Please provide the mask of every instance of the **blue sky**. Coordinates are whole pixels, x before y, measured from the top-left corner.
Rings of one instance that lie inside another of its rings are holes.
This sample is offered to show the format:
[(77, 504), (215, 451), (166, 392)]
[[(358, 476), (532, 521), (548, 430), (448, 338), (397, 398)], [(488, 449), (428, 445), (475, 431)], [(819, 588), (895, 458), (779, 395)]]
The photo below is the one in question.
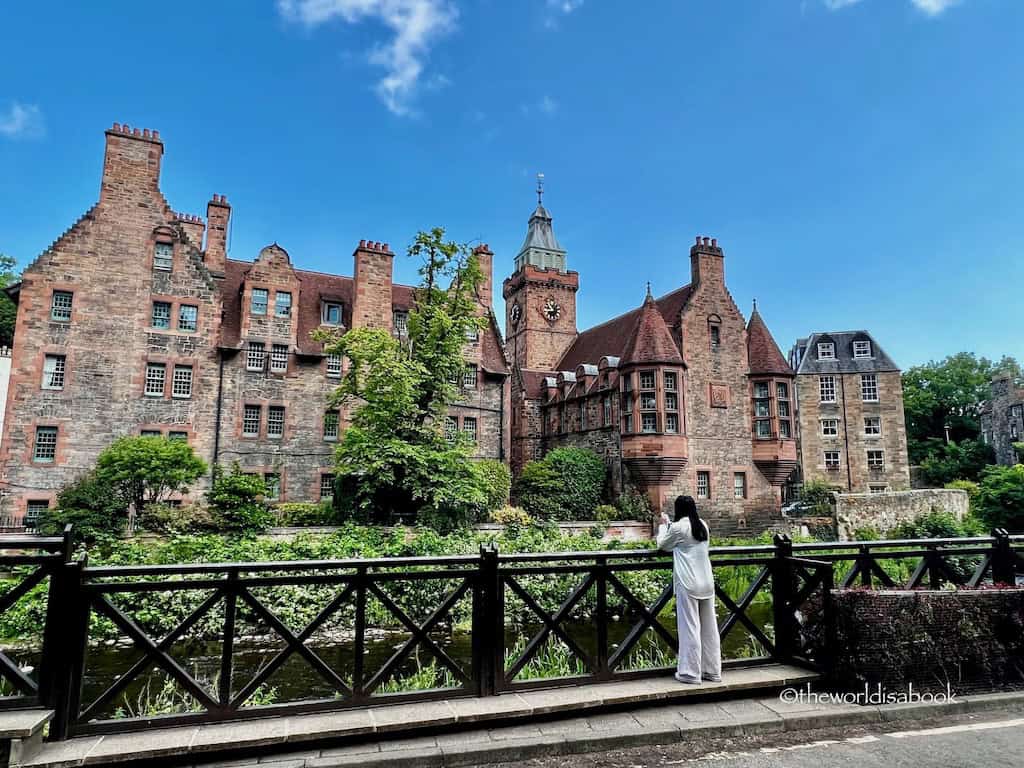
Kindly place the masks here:
[[(581, 279), (581, 328), (641, 303), (647, 279), (660, 294), (689, 281), (688, 249), (696, 234), (716, 236), (726, 249), (729, 289), (746, 314), (754, 297), (781, 347), (811, 331), (868, 327), (904, 367), (961, 350), (1024, 357), (1019, 301), (1024, 283), (1024, 98), (1024, 3), (1014, 0), (644, 0), (225, 0), (221, 2), (97, 3), (10, 4), (0, 30), (0, 249), (27, 264), (92, 204), (98, 193), (104, 130), (114, 121), (160, 130), (166, 144), (162, 187), (175, 209), (203, 214), (211, 193), (226, 194), (233, 205), (232, 257), (249, 260), (268, 242), (279, 241), (300, 267), (350, 274), (352, 248), (361, 237), (389, 242), (400, 251), (418, 229), (442, 224), (455, 239), (491, 243), (497, 283), (508, 273), (534, 203), (534, 173), (544, 171), (556, 231)], [(414, 263), (396, 258), (396, 279), (414, 282)]]

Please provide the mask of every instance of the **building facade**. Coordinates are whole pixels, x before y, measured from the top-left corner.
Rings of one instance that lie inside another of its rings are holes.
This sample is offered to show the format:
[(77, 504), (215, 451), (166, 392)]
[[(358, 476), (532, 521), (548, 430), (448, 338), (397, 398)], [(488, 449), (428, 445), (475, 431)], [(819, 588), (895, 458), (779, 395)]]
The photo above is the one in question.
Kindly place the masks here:
[(1017, 449), (1014, 445), (1024, 442), (1024, 386), (1017, 384), (1009, 374), (1000, 374), (993, 379), (990, 386), (990, 398), (984, 405), (981, 415), (982, 440), (993, 447), (997, 463), (1008, 466), (1014, 465), (1021, 462), (1024, 452)]
[[(159, 189), (163, 143), (158, 133), (115, 124), (107, 136), (99, 200), (26, 269), (21, 283), (9, 290), (18, 307), (0, 458), (0, 484), (6, 514), (31, 518), (53, 502), (59, 488), (91, 469), (99, 452), (121, 435), (160, 435), (187, 440), (210, 465), (239, 463), (244, 471), (263, 475), (278, 500), (311, 501), (333, 493), (333, 452), (347, 418), (327, 404), (343, 373), (343, 360), (328, 355), (311, 335), (316, 329), (384, 328), (401, 335), (415, 291), (392, 281), (394, 254), (386, 243), (362, 240), (354, 252), (352, 277), (296, 269), (287, 251), (275, 243), (264, 248), (251, 263), (227, 258), (231, 205), (219, 194), (207, 204), (206, 218), (173, 212)], [(478, 296), (480, 312), (489, 322), (476, 338), (467, 340), (463, 398), (450, 414), (446, 427), (465, 431), (475, 438), (478, 456), (505, 460), (509, 441), (506, 410), (508, 373), (500, 334), (491, 306), (492, 251), (484, 245), (476, 250), (485, 279)]]
[(870, 334), (864, 331), (817, 333), (798, 341), (791, 351), (791, 364), (796, 372), (796, 401), (798, 417), (802, 481), (823, 481), (843, 492), (862, 493), (910, 489), (910, 480), (901, 371)]
[(725, 286), (724, 252), (715, 240), (699, 237), (690, 250), (690, 283), (656, 299), (648, 292), (640, 307), (582, 332), (576, 326), (576, 304), (581, 276), (568, 268), (567, 253), (556, 239), (550, 214), (541, 203), (529, 219), (527, 237), (502, 288), (506, 307), (506, 349), (512, 368), (512, 471), (558, 446), (577, 446), (593, 449), (604, 458), (614, 493), (630, 484), (646, 493), (656, 512), (669, 511), (676, 494), (693, 494), (719, 536), (767, 526), (779, 513), (782, 486), (797, 466), (794, 402), (794, 374), (756, 309), (747, 323)]

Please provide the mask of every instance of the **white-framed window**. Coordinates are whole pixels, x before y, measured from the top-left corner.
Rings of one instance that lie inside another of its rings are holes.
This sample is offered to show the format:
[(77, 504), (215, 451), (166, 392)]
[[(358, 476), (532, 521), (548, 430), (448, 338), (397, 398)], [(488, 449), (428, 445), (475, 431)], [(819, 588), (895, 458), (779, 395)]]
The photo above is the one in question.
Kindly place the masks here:
[(62, 355), (53, 355), (47, 354), (44, 359), (42, 386), (43, 389), (52, 390), (62, 390), (65, 384), (66, 362), (66, 356)]
[(253, 288), (251, 291), (251, 296), (250, 313), (253, 315), (266, 315), (268, 306), (269, 296), (269, 292), (267, 289)]
[(779, 434), (780, 438), (787, 439), (792, 438), (791, 425), (790, 420), (779, 420)]
[(888, 487), (885, 485), (870, 485), (869, 488), (870, 493), (874, 494), (879, 493), (884, 493), (888, 491)]
[(280, 473), (264, 473), (263, 478), (265, 486), (267, 500), (272, 501), (278, 501), (280, 498)]
[(163, 397), (165, 392), (166, 365), (162, 363), (155, 363), (151, 362), (146, 365), (144, 395), (152, 397)]
[(819, 379), (820, 402), (825, 403), (836, 403), (836, 383), (835, 376), (831, 375), (821, 375)]
[(643, 433), (657, 433), (657, 413), (641, 413), (641, 428)]
[(23, 521), (24, 526), (29, 529), (35, 529), (41, 516), (50, 508), (50, 504), (48, 500), (28, 500), (26, 503), (26, 509)]
[(333, 498), (334, 492), (334, 488), (335, 474), (324, 473), (320, 475), (320, 483), (319, 496), (321, 500), (324, 500)]
[(405, 335), (408, 331), (408, 312), (403, 310), (395, 310), (393, 313), (393, 327), (396, 332), (401, 335)]
[(68, 322), (71, 320), (73, 300), (73, 292), (67, 291), (57, 291), (55, 290), (52, 295), (51, 304), (51, 320), (59, 322)]
[(285, 372), (288, 370), (289, 348), (287, 344), (273, 344), (271, 348), (270, 367), (271, 371), (276, 372)]
[(449, 442), (454, 442), (458, 432), (458, 423), (453, 417), (446, 416), (444, 420), (444, 437)]
[(776, 402), (780, 438), (787, 439), (791, 437), (791, 408), (789, 398), (789, 387), (787, 383), (781, 382), (776, 382), (776, 386), (777, 404)]
[(258, 437), (260, 433), (261, 415), (261, 406), (257, 405), (245, 404), (243, 412), (243, 424), (242, 426), (243, 436), (250, 437)]
[(343, 309), (343, 304), (335, 302), (323, 302), (322, 309), (321, 324), (337, 326), (342, 325)]
[(709, 325), (709, 332), (710, 346), (713, 351), (717, 350), (721, 347), (720, 332), (720, 326), (713, 323)]
[(186, 332), (194, 332), (197, 330), (198, 306), (183, 304), (179, 306), (178, 325), (178, 330)]
[(181, 399), (190, 398), (192, 395), (193, 373), (193, 367), (190, 365), (175, 365), (173, 370), (172, 387), (172, 397)]
[(267, 435), (268, 438), (281, 438), (284, 432), (285, 416), (285, 410), (284, 406), (268, 406)]
[(875, 416), (870, 416), (868, 417), (864, 417), (864, 432), (865, 436), (881, 436), (881, 417)]
[(340, 416), (338, 410), (329, 410), (324, 413), (323, 428), (323, 435), (325, 440), (334, 441), (338, 439), (339, 435)]
[(665, 409), (669, 411), (679, 411), (678, 402), (678, 393), (674, 392), (665, 392)]
[(822, 360), (824, 361), (836, 359), (835, 350), (835, 344), (831, 342), (822, 342), (817, 344), (817, 354), (818, 360)]
[(472, 326), (465, 331), (465, 337), (467, 341), (472, 342), (479, 342), (480, 330), (477, 326)]
[(696, 472), (696, 493), (698, 498), (705, 499), (710, 498), (710, 471), (701, 470)]
[(839, 423), (838, 419), (832, 418), (826, 418), (821, 420), (821, 435), (824, 437), (838, 437), (839, 433)]
[(328, 354), (326, 358), (326, 376), (330, 378), (340, 378), (342, 375), (342, 356), (339, 354)]
[(655, 392), (651, 391), (649, 392), (641, 392), (640, 399), (640, 406), (641, 410), (655, 410), (657, 406), (656, 396)]
[(853, 342), (853, 357), (856, 359), (867, 359), (872, 357), (871, 342), (863, 340)]
[(755, 422), (755, 434), (758, 439), (768, 439), (772, 438), (771, 419), (757, 419)]
[(265, 343), (253, 341), (249, 341), (247, 347), (246, 369), (250, 371), (262, 371), (265, 365), (266, 349)]
[(736, 472), (734, 475), (734, 498), (739, 499), (747, 499), (747, 483), (746, 474), (742, 472)]
[(640, 390), (651, 390), (655, 389), (655, 373), (652, 371), (643, 371), (639, 373), (640, 379)]
[(35, 432), (35, 441), (33, 455), (34, 462), (51, 463), (55, 461), (58, 430), (56, 426), (37, 426)]
[(824, 461), (826, 469), (833, 470), (838, 470), (840, 467), (840, 451), (824, 451)]
[(476, 389), (478, 376), (478, 368), (476, 364), (467, 364), (462, 375), (462, 387), (465, 389)]
[(865, 402), (878, 402), (879, 398), (877, 375), (873, 374), (861, 374), (861, 388), (862, 400)]
[(275, 296), (275, 317), (282, 318), (288, 318), (291, 316), (292, 302), (292, 293), (284, 291), (276, 291)]
[(170, 329), (171, 325), (171, 310), (172, 306), (169, 302), (154, 301), (152, 305), (151, 322), (151, 327), (156, 329), (165, 330)]
[(474, 417), (464, 417), (462, 420), (462, 431), (474, 444), (477, 442), (478, 436), (477, 419)]
[(867, 453), (867, 464), (870, 469), (884, 469), (884, 452), (880, 450), (869, 450)]
[(679, 414), (671, 412), (665, 414), (666, 422), (665, 432), (671, 434), (679, 434)]
[(610, 395), (605, 395), (603, 399), (603, 423), (606, 427), (611, 423), (612, 417), (612, 403)]
[(678, 387), (678, 378), (676, 372), (664, 372), (664, 387), (666, 391), (677, 391)]
[(171, 271), (173, 264), (173, 245), (169, 243), (161, 243), (155, 243), (154, 254), (154, 269), (162, 271)]

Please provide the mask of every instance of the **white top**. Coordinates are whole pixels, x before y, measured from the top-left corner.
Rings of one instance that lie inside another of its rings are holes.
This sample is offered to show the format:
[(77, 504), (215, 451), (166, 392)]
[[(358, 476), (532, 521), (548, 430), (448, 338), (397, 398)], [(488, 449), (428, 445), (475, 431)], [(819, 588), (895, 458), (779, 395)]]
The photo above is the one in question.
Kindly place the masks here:
[[(673, 578), (677, 588), (681, 587), (693, 599), (705, 599), (714, 597), (714, 582), (709, 553), (710, 533), (705, 541), (697, 541), (692, 534), (689, 518), (684, 516), (680, 521), (670, 524), (662, 523), (658, 530), (656, 541), (659, 549), (673, 552)], [(702, 521), (706, 531), (708, 524)]]

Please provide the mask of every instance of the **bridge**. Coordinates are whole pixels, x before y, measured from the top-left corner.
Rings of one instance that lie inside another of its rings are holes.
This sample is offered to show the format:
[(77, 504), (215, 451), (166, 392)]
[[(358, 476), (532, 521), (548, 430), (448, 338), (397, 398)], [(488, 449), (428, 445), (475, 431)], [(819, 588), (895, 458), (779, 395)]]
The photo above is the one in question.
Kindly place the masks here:
[[(0, 566), (16, 575), (0, 601), (0, 616), (36, 591), (46, 590), (45, 616), (38, 639), (38, 665), (24, 663), (24, 650), (4, 646), (1, 655), (0, 739), (9, 740), (11, 764), (53, 765), (53, 755), (80, 755), (69, 764), (106, 764), (179, 755), (186, 764), (198, 754), (223, 757), (305, 744), (344, 744), (363, 738), (462, 728), (485, 722), (504, 723), (656, 702), (705, 699), (827, 679), (830, 670), (832, 591), (836, 585), (909, 589), (1014, 584), (1021, 568), (1024, 538), (998, 530), (984, 538), (797, 543), (778, 535), (771, 545), (712, 548), (723, 648), (732, 649), (723, 683), (683, 687), (670, 678), (673, 648), (671, 561), (663, 552), (638, 549), (559, 553), (501, 553), (489, 546), (469, 556), (96, 567), (72, 557), (70, 530), (62, 537), (11, 536), (0, 539)], [(110, 647), (120, 648), (121, 668), (105, 673), (92, 663)], [(289, 677), (302, 683), (281, 696)]]

